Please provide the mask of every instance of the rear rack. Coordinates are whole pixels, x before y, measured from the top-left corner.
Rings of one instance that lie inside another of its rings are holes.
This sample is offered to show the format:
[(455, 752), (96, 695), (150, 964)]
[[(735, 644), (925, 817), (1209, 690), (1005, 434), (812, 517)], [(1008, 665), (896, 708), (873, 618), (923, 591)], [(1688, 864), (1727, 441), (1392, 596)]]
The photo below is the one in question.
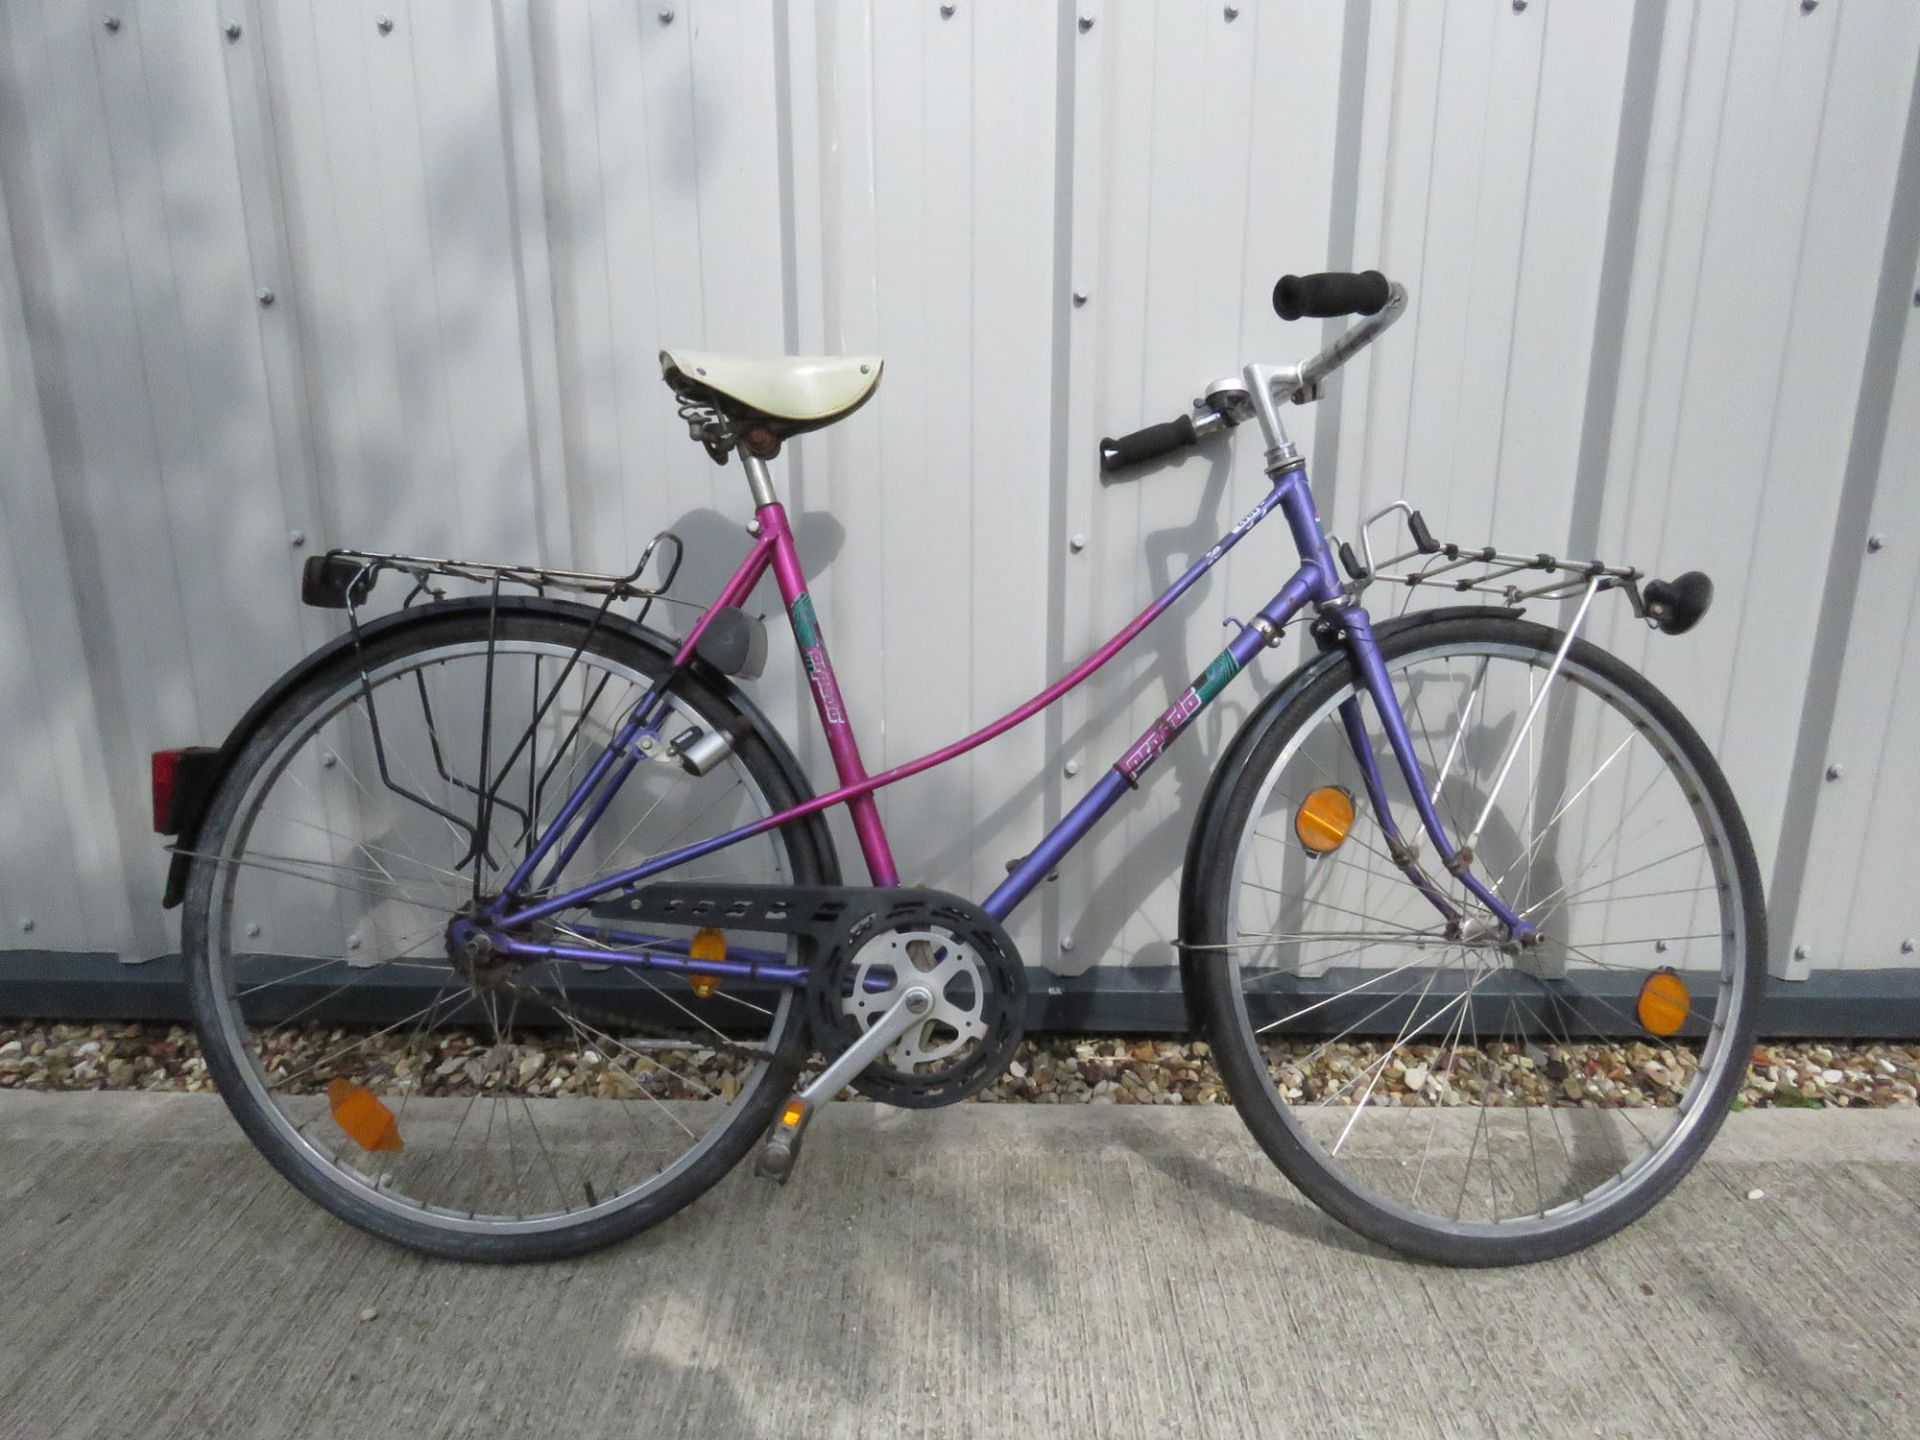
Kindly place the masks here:
[[(380, 574), (390, 571), (408, 575), (414, 585), (403, 603), (403, 609), (424, 597), (446, 599), (448, 587), (435, 581), (458, 580), (473, 583), (495, 593), (504, 585), (524, 587), (542, 595), (555, 592), (602, 596), (604, 606), (623, 600), (642, 600), (642, 617), (655, 599), (667, 599), (685, 551), (681, 538), (673, 531), (661, 531), (647, 545), (634, 569), (625, 575), (490, 561), (470, 561), (339, 548), (307, 560), (302, 577), (302, 601), (315, 607), (354, 610), (367, 598)], [(664, 543), (671, 545), (671, 558), (655, 568), (654, 559)], [(651, 567), (662, 571), (653, 583), (642, 583)]]
[[(1361, 528), (1361, 555), (1357, 557), (1351, 544), (1333, 537), (1349, 579), (1344, 588), (1349, 598), (1356, 598), (1374, 582), (1406, 587), (1433, 586), (1457, 593), (1479, 593), (1498, 596), (1508, 604), (1571, 598), (1592, 588), (1596, 591), (1616, 588), (1625, 591), (1636, 615), (1645, 619), (1645, 607), (1639, 588), (1644, 572), (1595, 560), (1570, 560), (1544, 552), (1527, 555), (1504, 552), (1489, 546), (1468, 546), (1434, 539), (1420, 512), (1402, 498), (1367, 517)], [(1396, 513), (1402, 513), (1413, 547), (1382, 560), (1375, 559), (1372, 532), (1376, 525)], [(1538, 584), (1514, 578), (1530, 573), (1555, 577)]]
[[(507, 563), (471, 561), (345, 549), (310, 558), (303, 567), (301, 597), (306, 605), (346, 611), (351, 649), (359, 668), (360, 705), (367, 723), (380, 780), (387, 789), (437, 815), (466, 837), (467, 853), (452, 868), (457, 873), (472, 865), (473, 900), (479, 902), (483, 872), (491, 861), (490, 839), (497, 812), (511, 815), (519, 824), (508, 851), (529, 840), (546, 784), (553, 777), (551, 764), (525, 805), (503, 792), (503, 785), (617, 601), (641, 601), (634, 625), (644, 621), (654, 601), (666, 598), (682, 561), (684, 544), (676, 533), (662, 530), (648, 543), (634, 569), (624, 575)], [(448, 598), (447, 581), (464, 581), (481, 587), (489, 603), (483, 737), (492, 738), (494, 659), (502, 587), (524, 587), (540, 595), (558, 592), (600, 597), (579, 637), (502, 763), (495, 764), (490, 743), (483, 743), (475, 780), (464, 779), (449, 769), (424, 679), (414, 676), (420, 714), (428, 728), (439, 778), (448, 786), (474, 796), (479, 804), (473, 820), (434, 800), (389, 770), (375, 684), (367, 668), (360, 611), (380, 575), (388, 570), (407, 575), (413, 583), (400, 608)], [(671, 560), (663, 557), (658, 580), (645, 584), (646, 574), (669, 541)], [(660, 680), (635, 705), (645, 706), (666, 682)]]

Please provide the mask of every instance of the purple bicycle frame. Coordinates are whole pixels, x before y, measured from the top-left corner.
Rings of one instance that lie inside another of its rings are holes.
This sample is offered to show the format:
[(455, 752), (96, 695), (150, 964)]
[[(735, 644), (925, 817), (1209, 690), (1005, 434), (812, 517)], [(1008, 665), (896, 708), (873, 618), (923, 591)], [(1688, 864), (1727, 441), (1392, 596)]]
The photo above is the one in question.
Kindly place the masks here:
[[(637, 947), (624, 951), (531, 942), (512, 935), (514, 929), (608, 895), (744, 840), (842, 804), (847, 805), (873, 885), (895, 887), (899, 878), (873, 793), (975, 749), (1038, 713), (1098, 671), (1184, 594), (1277, 506), (1285, 516), (1302, 560), (1300, 568), (1156, 721), (982, 903), (985, 912), (1002, 921), (1148, 770), (1161, 754), (1280, 630), (1308, 604), (1326, 606), (1380, 720), (1423, 827), (1444, 865), (1517, 937), (1533, 931), (1470, 871), (1442, 828), (1365, 609), (1347, 604), (1302, 466), (1278, 473), (1268, 494), (1134, 619), (1063, 677), (989, 725), (940, 749), (873, 776), (867, 772), (836, 680), (784, 509), (777, 501), (757, 509), (757, 540), (730, 580), (688, 633), (674, 658), (675, 673), (691, 659), (703, 633), (721, 608), (741, 605), (771, 567), (783, 599), (840, 782), (834, 791), (571, 890), (522, 903), (515, 899), (557, 846), (544, 888), (558, 875), (641, 758), (641, 737), (657, 734), (670, 673), (645, 694), (483, 916), (497, 950), (524, 957), (719, 973), (795, 985), (806, 982), (806, 968), (784, 963), (785, 956), (735, 948), (726, 962), (690, 960), (685, 943), (597, 928), (592, 937)], [(1342, 702), (1341, 716), (1378, 821), (1407, 877), (1452, 925), (1463, 917), (1420, 871), (1396, 826), (1356, 696)]]

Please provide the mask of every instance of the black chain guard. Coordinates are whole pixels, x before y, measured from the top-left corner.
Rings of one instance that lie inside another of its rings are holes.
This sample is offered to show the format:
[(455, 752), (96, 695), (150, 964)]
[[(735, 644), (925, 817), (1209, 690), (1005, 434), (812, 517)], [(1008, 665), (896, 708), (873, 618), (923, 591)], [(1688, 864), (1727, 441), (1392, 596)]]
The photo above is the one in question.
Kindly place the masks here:
[(866, 942), (889, 931), (935, 929), (954, 935), (978, 957), (984, 992), (983, 1017), (988, 1033), (971, 1051), (938, 1068), (909, 1073), (879, 1061), (853, 1080), (854, 1088), (876, 1100), (905, 1108), (931, 1108), (961, 1101), (987, 1087), (1011, 1062), (1023, 1038), (1028, 989), (1026, 971), (1016, 948), (999, 923), (973, 903), (944, 892), (926, 889), (834, 886), (746, 886), (704, 882), (656, 882), (591, 908), (596, 917), (648, 923), (786, 934), (801, 937), (809, 973), (807, 1012), (813, 1047), (832, 1059), (858, 1038), (858, 1031), (840, 1009), (854, 974), (855, 956)]

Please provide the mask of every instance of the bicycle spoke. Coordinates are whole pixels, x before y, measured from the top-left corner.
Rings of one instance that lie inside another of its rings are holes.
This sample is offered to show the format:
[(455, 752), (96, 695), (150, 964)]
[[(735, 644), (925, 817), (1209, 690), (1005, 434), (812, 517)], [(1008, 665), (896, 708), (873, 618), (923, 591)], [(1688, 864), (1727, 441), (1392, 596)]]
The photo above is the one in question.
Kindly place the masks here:
[[(460, 621), (465, 639), (413, 657), (369, 646), (328, 694), (312, 693), (273, 753), (255, 762), (238, 817), (191, 858), (213, 876), (210, 958), (234, 1039), (217, 1040), (260, 1078), (243, 1097), (294, 1143), (294, 1159), (332, 1206), (381, 1208), (402, 1224), (451, 1237), (559, 1235), (586, 1213), (625, 1208), (671, 1184), (704, 1186), (711, 1177), (684, 1161), (746, 1123), (757, 1133), (778, 1096), (802, 1011), (792, 988), (761, 997), (718, 990), (705, 1006), (677, 996), (667, 980), (623, 966), (522, 959), (484, 946), (447, 954), (449, 924), (538, 841), (610, 738), (607, 715), (653, 689), (650, 677), (586, 654), (565, 674), (569, 643), (528, 642), (528, 631), (565, 632), (563, 620), (509, 621), (503, 606), (498, 622), (483, 608)], [(733, 754), (705, 777), (661, 764), (640, 772), (643, 783), (598, 805), (578, 870), (615, 874), (678, 842), (693, 843), (772, 812), (764, 762)], [(789, 836), (771, 830), (674, 873), (721, 884), (781, 883), (792, 876)], [(656, 720), (666, 734), (739, 723), (731, 715), (696, 712), (671, 689)], [(557, 924), (545, 933), (618, 961), (621, 953), (583, 928)], [(489, 840), (476, 848), (458, 826), (461, 810)]]
[[(1225, 922), (1183, 942), (1186, 953), (1220, 952), (1242, 1002), (1244, 1042), (1259, 1059), (1269, 1101), (1303, 1141), (1303, 1161), (1345, 1195), (1411, 1212), (1434, 1242), (1563, 1228), (1610, 1205), (1672, 1154), (1677, 1122), (1655, 1123), (1631, 1113), (1637, 1105), (1672, 1109), (1641, 1069), (1583, 1071), (1569, 1030), (1645, 1038), (1635, 1012), (1643, 978), (1670, 964), (1688, 975), (1682, 1024), (1708, 1037), (1682, 1108), (1705, 1081), (1743, 1063), (1720, 1036), (1732, 992), (1734, 927), (1714, 925), (1711, 896), (1730, 905), (1724, 852), (1710, 844), (1700, 784), (1675, 766), (1676, 745), (1613, 680), (1573, 653), (1549, 676), (1559, 645), (1543, 651), (1529, 638), (1497, 652), (1458, 647), (1388, 665), (1432, 804), (1452, 826), (1454, 809), (1485, 810), (1474, 865), (1493, 891), (1542, 931), (1537, 943), (1514, 943), (1487, 906), (1435, 875), (1467, 925), (1462, 937), (1399, 930), (1428, 900), (1381, 848), (1386, 827), (1342, 837), (1313, 859), (1291, 832), (1305, 793), (1328, 784), (1362, 788), (1340, 705), (1364, 694), (1350, 677), (1314, 692), (1312, 716), (1294, 722), (1265, 766), (1233, 863)], [(1496, 806), (1486, 804), (1492, 766), (1507, 776)], [(1402, 833), (1417, 847), (1425, 830), (1410, 821)]]

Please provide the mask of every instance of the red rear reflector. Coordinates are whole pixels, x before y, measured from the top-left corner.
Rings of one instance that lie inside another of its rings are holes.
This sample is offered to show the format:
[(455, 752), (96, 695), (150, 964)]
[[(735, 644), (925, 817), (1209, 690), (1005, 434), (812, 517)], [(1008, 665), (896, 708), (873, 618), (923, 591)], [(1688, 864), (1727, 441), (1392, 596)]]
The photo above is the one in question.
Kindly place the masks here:
[(186, 747), (155, 752), (150, 756), (153, 829), (161, 835), (176, 836), (190, 832), (197, 826), (205, 802), (218, 775), (219, 750), (211, 747)]
[(176, 781), (183, 749), (152, 752), (151, 759), (152, 825), (155, 832), (164, 835), (176, 834), (178, 830), (174, 817), (174, 801)]

